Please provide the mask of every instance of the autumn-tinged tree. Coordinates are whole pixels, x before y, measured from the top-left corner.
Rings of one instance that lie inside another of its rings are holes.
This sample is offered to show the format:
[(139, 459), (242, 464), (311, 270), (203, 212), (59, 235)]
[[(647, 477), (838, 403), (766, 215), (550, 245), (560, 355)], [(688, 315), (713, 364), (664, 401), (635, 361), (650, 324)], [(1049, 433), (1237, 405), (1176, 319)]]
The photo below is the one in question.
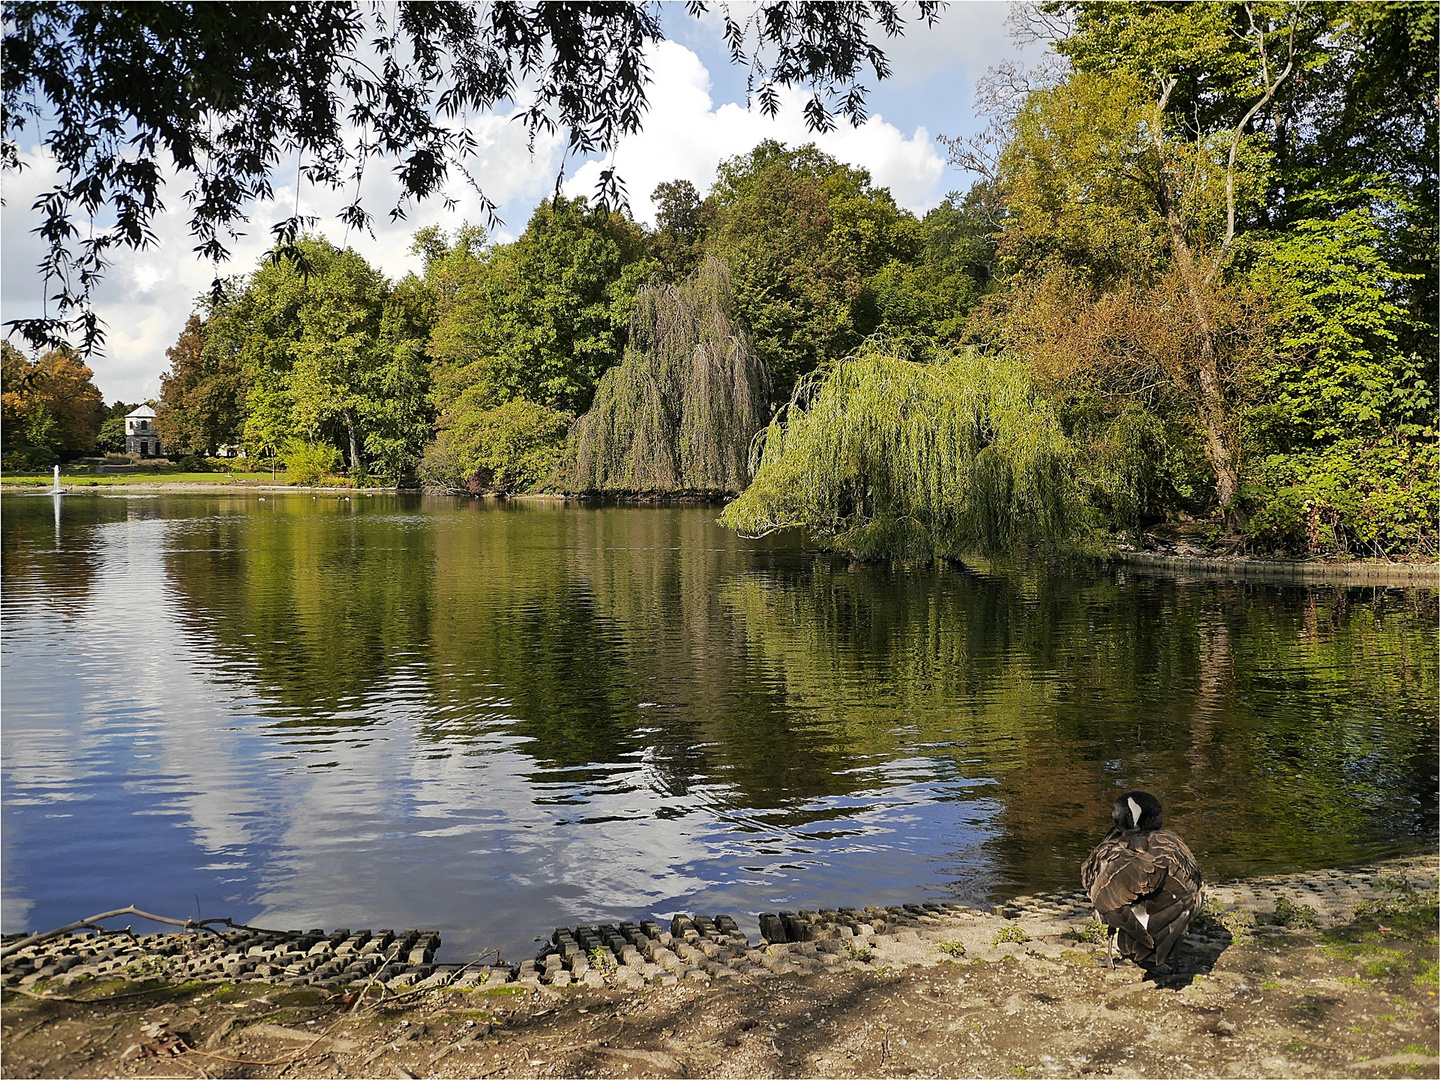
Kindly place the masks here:
[(245, 402), (248, 385), (239, 357), (219, 343), (207, 349), (206, 324), (199, 314), (191, 314), (175, 345), (166, 350), (172, 366), (161, 378), (161, 395), (156, 410), (156, 429), (168, 453), (215, 455), (221, 445), (238, 443), (245, 419)]
[(7, 342), (0, 342), (0, 423), (6, 447), (28, 447), (68, 456), (93, 450), (102, 421), (103, 398), (92, 382), (93, 373), (67, 349), (55, 349), (32, 361)]

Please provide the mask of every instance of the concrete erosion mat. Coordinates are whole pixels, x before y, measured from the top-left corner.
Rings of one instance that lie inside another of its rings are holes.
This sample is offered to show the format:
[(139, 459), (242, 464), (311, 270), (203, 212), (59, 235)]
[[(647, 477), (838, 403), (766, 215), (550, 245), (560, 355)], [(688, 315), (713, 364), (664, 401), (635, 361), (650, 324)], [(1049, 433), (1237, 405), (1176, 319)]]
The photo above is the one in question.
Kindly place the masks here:
[(455, 1076), (1278, 1075), (1437, 1076), (1437, 857), (1425, 855), (1368, 866), (1248, 879), (1209, 886), (1206, 905), (1172, 962), (1174, 973), (1156, 978), (1127, 963), (1108, 969), (1102, 937), (1080, 892), (1017, 897), (986, 911), (946, 903), (762, 913), (756, 941), (725, 914), (557, 928), (535, 957), (436, 964), (436, 931), (227, 929), (215, 934), (74, 933), (27, 945), (0, 961), (3, 1002), (3, 1076)]

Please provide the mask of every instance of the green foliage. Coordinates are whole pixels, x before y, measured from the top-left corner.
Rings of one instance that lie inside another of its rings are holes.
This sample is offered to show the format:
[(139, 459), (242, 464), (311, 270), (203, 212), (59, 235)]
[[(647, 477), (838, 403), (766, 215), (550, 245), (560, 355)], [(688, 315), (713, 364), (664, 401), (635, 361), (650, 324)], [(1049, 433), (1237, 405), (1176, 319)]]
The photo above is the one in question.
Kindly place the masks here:
[(708, 256), (696, 271), (676, 286), (653, 282), (637, 294), (625, 361), (602, 377), (592, 409), (577, 421), (569, 440), (569, 487), (579, 491), (663, 492), (681, 490), (739, 491), (749, 481), (748, 448), (753, 435), (765, 424), (769, 389), (767, 371), (751, 350), (746, 333), (734, 322), (735, 302), (729, 273), (720, 261)]
[(963, 958), (966, 954), (966, 949), (963, 943), (957, 940), (944, 942), (939, 945), (940, 951), (957, 958)]
[(30, 473), (49, 468), (55, 461), (55, 452), (43, 447), (31, 446), (25, 446), (17, 448), (5, 450), (0, 461), (0, 471), (8, 475), (16, 475)]
[(1434, 358), (1407, 352), (1401, 339), (1415, 340), (1408, 311), (1397, 301), (1405, 285), (1420, 275), (1399, 270), (1386, 260), (1397, 245), (1378, 219), (1386, 192), (1373, 190), (1368, 205), (1326, 213), (1345, 197), (1337, 192), (1311, 199), (1319, 215), (1298, 221), (1268, 247), (1259, 270), (1275, 300), (1277, 360), (1256, 375), (1256, 405), (1250, 416), (1255, 438), (1263, 446), (1283, 450), (1321, 446), (1341, 438), (1391, 436), (1433, 438), (1435, 433)]
[(879, 311), (869, 281), (891, 262), (911, 263), (920, 245), (919, 222), (896, 205), (888, 190), (874, 187), (869, 172), (844, 165), (810, 145), (792, 149), (767, 139), (746, 155), (721, 162), (714, 194), (717, 217), (707, 245), (731, 270), (738, 307), (750, 327), (754, 351), (772, 374), (774, 401), (786, 400), (798, 380), (824, 362), (840, 360), (878, 327)]
[(126, 427), (123, 415), (109, 417), (102, 422), (99, 435), (96, 440), (96, 451), (112, 454), (123, 454), (125, 450)]
[(918, 363), (871, 352), (843, 362), (802, 381), (789, 405), (757, 439), (756, 480), (723, 514), (721, 523), (750, 535), (803, 526), (826, 546), (859, 556), (918, 560), (1030, 546), (1052, 551), (1086, 542), (1089, 518), (1077, 482), (1073, 449), (1030, 375), (1016, 362), (967, 351), (935, 363)]
[(1068, 387), (1069, 393), (1056, 393), (1057, 409), (1068, 434), (1081, 450), (1078, 467), (1089, 498), (1112, 527), (1121, 530), (1135, 529), (1167, 518), (1176, 508), (1193, 505), (1198, 490), (1203, 489), (1207, 472), (1191, 430), (1133, 401), (1120, 406), (1118, 412), (1095, 400), (1094, 390), (1083, 386)]
[(1321, 450), (1268, 455), (1251, 464), (1252, 485), (1242, 490), (1246, 503), (1256, 508), (1246, 523), (1246, 535), (1259, 550), (1367, 557), (1434, 557), (1437, 553), (1440, 458), (1436, 443), (1377, 442), (1343, 440)]
[(1024, 944), (1030, 940), (1028, 933), (1021, 927), (1014, 925), (1006, 925), (999, 930), (995, 936), (993, 944), (997, 946), (1004, 943), (1013, 943)]
[(651, 253), (660, 265), (661, 271), (668, 280), (676, 280), (689, 274), (696, 268), (702, 256), (702, 245), (713, 225), (716, 212), (716, 201), (713, 195), (701, 200), (693, 184), (685, 179), (658, 184), (651, 197), (656, 206), (656, 229), (651, 241)]
[(318, 486), (327, 476), (332, 474), (339, 468), (341, 460), (340, 453), (335, 447), (321, 443), (309, 443), (298, 439), (290, 442), (285, 448), (283, 456), (287, 472), (287, 482), (293, 485), (306, 486)]
[(571, 416), (517, 397), (495, 408), (458, 411), (426, 451), (420, 467), (420, 478), (425, 487), (476, 493), (495, 491), (512, 493), (532, 490), (554, 477), (562, 462)]
[(467, 407), (489, 408), (519, 396), (558, 411), (580, 413), (589, 407), (599, 377), (621, 359), (635, 291), (651, 270), (642, 230), (623, 213), (590, 208), (583, 198), (542, 201), (519, 239), (511, 244), (485, 248), (475, 233), (462, 233), (451, 245), (432, 246), (427, 253), (426, 284), (434, 293), (435, 313), (429, 344), (435, 367), (435, 406), (444, 415), (468, 394)]
[[(231, 283), (202, 326), (201, 360), (223, 374), (224, 385), (233, 389), (236, 369), (243, 373), (245, 393), (243, 441), (251, 457), (282, 457), (296, 441), (333, 447), (356, 478), (373, 471), (399, 480), (411, 474), (430, 435), (429, 378), (423, 347), (425, 328), (424, 299), (411, 284), (394, 287), (352, 250), (340, 251), (323, 239), (306, 237), (297, 242), (304, 263), (284, 258), (264, 262), (247, 280)], [(218, 442), (223, 429), (213, 425), (208, 436)]]
[(876, 329), (892, 346), (906, 342), (911, 358), (920, 359), (937, 343), (943, 346), (959, 342), (969, 312), (993, 275), (994, 251), (993, 228), (982, 213), (984, 185), (979, 185), (966, 196), (951, 193), (941, 205), (927, 213), (919, 225), (917, 253), (910, 260), (894, 259), (878, 270), (867, 282), (869, 301), (873, 306)]

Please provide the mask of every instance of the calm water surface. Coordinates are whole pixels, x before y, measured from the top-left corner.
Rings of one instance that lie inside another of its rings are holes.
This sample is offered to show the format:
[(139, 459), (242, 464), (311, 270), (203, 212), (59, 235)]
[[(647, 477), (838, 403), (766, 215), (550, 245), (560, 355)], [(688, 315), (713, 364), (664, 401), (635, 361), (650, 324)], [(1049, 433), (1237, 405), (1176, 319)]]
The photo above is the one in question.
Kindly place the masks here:
[(197, 911), (279, 928), (436, 926), (452, 959), (497, 944), (516, 957), (552, 926), (684, 911), (729, 912), (942, 898), (970, 901), (1076, 882), (1078, 863), (1106, 826), (1113, 794), (1134, 785), (1157, 792), (1211, 877), (1356, 861), (1435, 845), (1437, 808), (1437, 608), (1433, 591), (1188, 583), (1125, 572), (939, 569), (909, 574), (820, 555), (792, 538), (740, 541), (703, 509), (585, 509), (396, 497), (208, 495), (4, 498), (0, 769), (3, 792), (3, 930), (42, 929), (127, 903), (179, 917)]

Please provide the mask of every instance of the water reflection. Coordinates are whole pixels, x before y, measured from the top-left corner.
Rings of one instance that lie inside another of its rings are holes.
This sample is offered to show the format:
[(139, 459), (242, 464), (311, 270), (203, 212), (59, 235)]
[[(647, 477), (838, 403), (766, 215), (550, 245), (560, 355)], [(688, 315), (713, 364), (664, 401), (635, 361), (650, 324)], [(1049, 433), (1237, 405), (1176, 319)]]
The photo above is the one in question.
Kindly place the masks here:
[(1434, 843), (1436, 814), (1436, 603), (1433, 592), (1189, 584), (1123, 573), (941, 568), (923, 574), (845, 565), (783, 539), (746, 543), (716, 527), (707, 509), (589, 509), (396, 498), (216, 495), (140, 499), (66, 498), (57, 544), (48, 500), (6, 498), (4, 513), (4, 929), (55, 924), (124, 902), (293, 925), (437, 925), (456, 954), (495, 943), (516, 950), (547, 924), (700, 908), (733, 911), (944, 895), (977, 901), (994, 892), (1071, 884), (1119, 786), (1155, 789), (1213, 877), (1282, 867), (1332, 864)]

